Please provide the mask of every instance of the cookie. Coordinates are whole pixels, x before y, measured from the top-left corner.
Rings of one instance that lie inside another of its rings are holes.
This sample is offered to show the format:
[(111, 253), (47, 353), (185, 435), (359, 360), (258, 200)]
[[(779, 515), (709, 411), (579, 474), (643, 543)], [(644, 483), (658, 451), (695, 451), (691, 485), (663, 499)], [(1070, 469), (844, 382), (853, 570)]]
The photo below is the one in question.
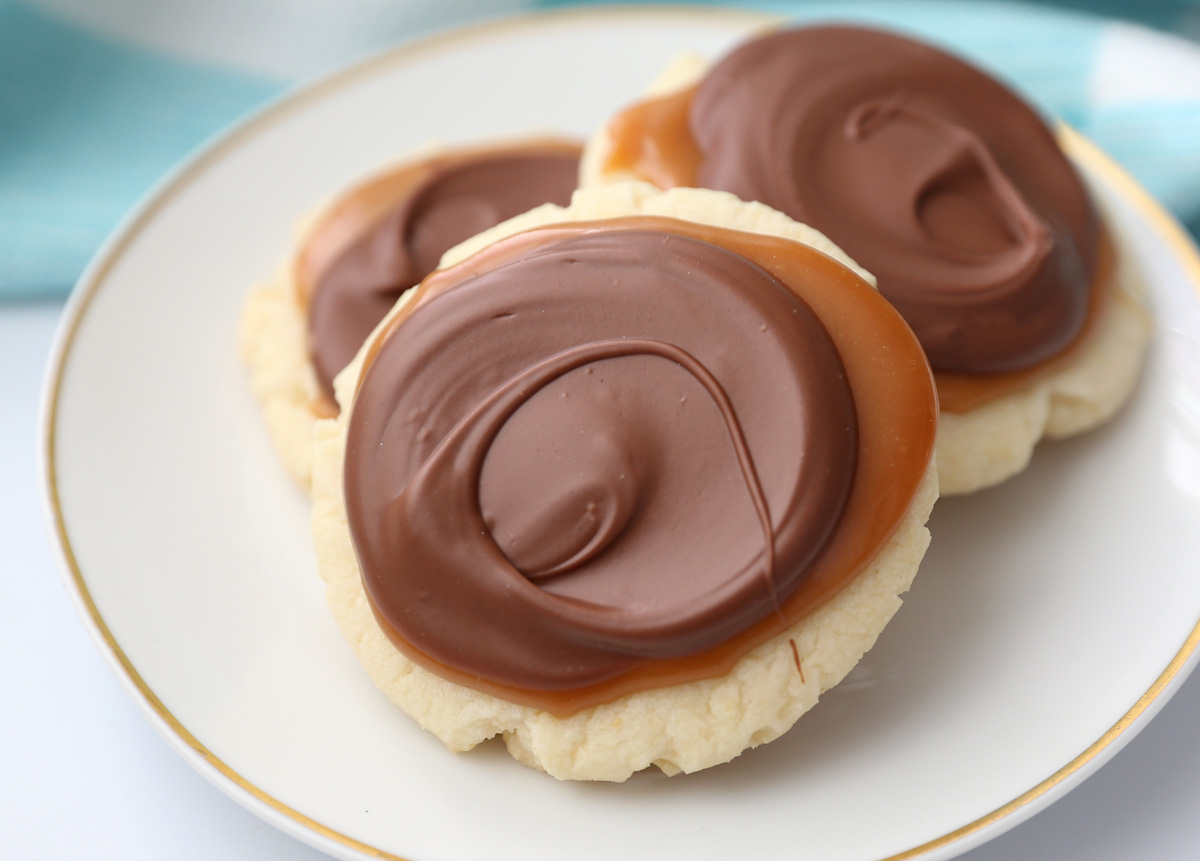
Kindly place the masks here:
[(388, 697), (455, 752), (499, 735), (517, 760), (561, 779), (621, 781), (651, 765), (671, 774), (708, 768), (779, 736), (855, 665), (899, 606), (929, 541), (924, 524), (938, 491), (933, 449), (938, 411), (930, 372), (912, 332), (845, 255), (818, 233), (771, 210), (718, 192), (628, 184), (579, 191), (568, 208), (543, 207), (504, 223), (450, 250), (441, 269), (400, 301), (334, 383), (341, 414), (318, 423), (314, 447), (313, 528), (318, 565), (334, 617), (371, 678)]
[(583, 186), (641, 178), (662, 187), (703, 186), (761, 201), (825, 233), (878, 278), (880, 290), (914, 328), (935, 371), (944, 418), (937, 452), (942, 493), (966, 493), (1000, 482), (1024, 468), (1040, 438), (1078, 434), (1112, 417), (1135, 385), (1151, 326), (1137, 274), (1051, 131), (1029, 106), (993, 78), (954, 57), (908, 38), (858, 27), (824, 26), (778, 31), (745, 43), (712, 66), (688, 57), (674, 64), (644, 100), (610, 120), (590, 141), (581, 166)]
[(547, 202), (567, 204), (576, 185), (580, 149), (576, 144), (549, 140), (433, 152), (382, 172), (335, 199), (305, 226), (290, 259), (271, 282), (251, 292), (243, 312), (239, 346), (272, 441), (287, 471), (304, 487), (310, 482), (313, 425), (317, 418), (337, 413), (331, 382), (399, 297), (436, 267), (443, 253), (463, 240), (510, 217)]

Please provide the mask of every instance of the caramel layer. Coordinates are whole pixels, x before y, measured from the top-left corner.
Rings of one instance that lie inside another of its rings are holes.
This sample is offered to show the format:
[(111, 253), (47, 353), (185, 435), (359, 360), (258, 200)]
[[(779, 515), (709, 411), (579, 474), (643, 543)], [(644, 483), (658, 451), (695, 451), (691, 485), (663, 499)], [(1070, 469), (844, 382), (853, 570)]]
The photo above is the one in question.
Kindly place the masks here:
[(345, 477), (347, 513), (368, 596), (381, 626), (400, 650), (446, 679), (562, 715), (638, 690), (722, 675), (744, 654), (834, 596), (878, 554), (905, 514), (932, 456), (937, 407), (928, 367), (912, 332), (877, 293), (842, 265), (799, 243), (666, 219), (642, 217), (540, 229), (511, 238), (425, 280), (415, 298), (371, 348), (350, 420)]

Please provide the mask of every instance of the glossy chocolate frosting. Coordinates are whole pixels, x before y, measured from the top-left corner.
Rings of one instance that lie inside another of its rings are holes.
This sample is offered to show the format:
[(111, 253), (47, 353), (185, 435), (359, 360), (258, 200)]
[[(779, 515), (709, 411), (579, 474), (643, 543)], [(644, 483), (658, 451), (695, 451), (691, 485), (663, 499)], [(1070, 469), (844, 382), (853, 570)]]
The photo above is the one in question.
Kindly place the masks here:
[(357, 396), (348, 437), (345, 488), (349, 521), (369, 598), (391, 629), (430, 658), (506, 685), (549, 690), (594, 684), (627, 670), (637, 659), (680, 657), (717, 645), (775, 611), (802, 580), (839, 521), (856, 470), (856, 412), (836, 347), (805, 301), (762, 268), (727, 248), (685, 236), (635, 229), (579, 234), (549, 241), (493, 269), (465, 278), (418, 306), (373, 358)]
[[(353, 239), (305, 274), (311, 283), (302, 293), (307, 293), (310, 356), (322, 391), (332, 404), (332, 379), (351, 360), (368, 335), (403, 293), (436, 268), (444, 252), (465, 239), (543, 203), (567, 204), (577, 183), (579, 148), (573, 144), (539, 143), (442, 155), (409, 167), (364, 190), (364, 196), (393, 196), (385, 210), (365, 224), (352, 224)], [(347, 230), (336, 218), (332, 230)], [(372, 201), (355, 201), (370, 209)]]
[[(837, 595), (876, 558), (905, 517), (932, 458), (938, 410), (930, 370), (912, 331), (872, 286), (828, 256), (791, 240), (658, 217), (641, 216), (547, 226), (502, 240), (465, 261), (429, 276), (368, 347), (348, 425), (344, 485), (348, 522), (369, 602), (384, 633), (407, 657), (445, 679), (562, 716), (631, 693), (724, 675), (746, 654)], [(852, 476), (842, 504), (840, 488), (847, 468)]]
[[(892, 34), (854, 27), (826, 26), (782, 31), (748, 42), (719, 62), (693, 91), (659, 101), (653, 121), (614, 123), (614, 137), (641, 129), (655, 136), (631, 159), (631, 142), (616, 139), (613, 153), (659, 184), (687, 184), (729, 191), (747, 200), (758, 200), (822, 231), (878, 278), (879, 288), (915, 330), (935, 371), (990, 375), (1029, 368), (1067, 349), (1083, 329), (1097, 272), (1098, 220), (1081, 181), (1044, 123), (1026, 104), (994, 79), (942, 51)], [(688, 105), (686, 128), (669, 129), (682, 101)]]

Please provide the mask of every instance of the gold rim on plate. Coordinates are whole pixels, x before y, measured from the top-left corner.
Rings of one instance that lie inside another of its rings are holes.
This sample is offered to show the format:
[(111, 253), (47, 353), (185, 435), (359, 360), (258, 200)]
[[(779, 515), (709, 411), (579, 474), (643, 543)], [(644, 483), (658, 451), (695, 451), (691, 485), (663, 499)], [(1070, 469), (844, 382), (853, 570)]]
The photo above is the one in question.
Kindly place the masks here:
[[(263, 807), (313, 835), (369, 857), (402, 861), (406, 859), (356, 840), (297, 811), (256, 786), (215, 755), (174, 716), (150, 688), (118, 644), (93, 599), (76, 558), (60, 506), (55, 442), (58, 410), (64, 372), (77, 333), (91, 303), (122, 254), (165, 205), (210, 166), (266, 128), (280, 122), (308, 104), (393, 64), (415, 62), (424, 56), (467, 41), (560, 22), (662, 17), (719, 18), (750, 29), (772, 25), (781, 18), (742, 10), (680, 6), (653, 6), (606, 9), (569, 9), (531, 13), (453, 30), (382, 52), (282, 98), (218, 138), (170, 175), (116, 231), (82, 276), (66, 308), (54, 346), (43, 396), (41, 434), (45, 505), (67, 578), (92, 633), (151, 712), (163, 724), (158, 728), (199, 758), (193, 764), (229, 796), (263, 815)], [(995, 824), (1059, 786), (1107, 751), (1156, 702), (1181, 672), (1200, 644), (1200, 619), (1175, 656), (1150, 687), (1124, 715), (1095, 742), (1051, 776), (999, 808), (943, 836), (882, 860), (897, 861), (920, 858)], [(1140, 184), (1092, 142), (1072, 129), (1062, 128), (1059, 135), (1074, 161), (1104, 180), (1143, 217), (1169, 249), (1200, 297), (1200, 251), (1177, 221)]]

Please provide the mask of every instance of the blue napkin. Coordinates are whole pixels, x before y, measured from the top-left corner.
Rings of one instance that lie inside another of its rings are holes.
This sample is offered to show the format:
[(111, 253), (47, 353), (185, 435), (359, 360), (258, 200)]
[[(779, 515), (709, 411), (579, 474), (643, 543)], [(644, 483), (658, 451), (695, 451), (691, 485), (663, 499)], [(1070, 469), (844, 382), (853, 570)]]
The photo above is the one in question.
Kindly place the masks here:
[[(482, 0), (447, 0), (436, 5), (404, 0), (389, 5), (350, 0), (337, 6), (337, 17), (318, 14), (329, 5), (312, 0), (212, 0), (203, 4), (141, 0), (0, 0), (0, 300), (63, 296), (117, 222), (172, 165), (207, 138), (275, 94), (339, 61), (431, 28), (460, 22), (497, 7)], [(1046, 110), (1079, 128), (1128, 168), (1196, 231), (1200, 228), (1200, 45), (1124, 23), (1042, 7), (980, 2), (806, 2), (802, 0), (752, 0), (739, 4), (804, 19), (862, 20), (888, 25), (946, 45), (1005, 78)], [(1150, 23), (1179, 29), (1200, 28), (1200, 0), (1178, 0), (1173, 4), (1133, 8), (1154, 13)], [(570, 5), (556, 0), (511, 0), (510, 8)], [(1091, 0), (1107, 13), (1122, 12), (1115, 0)], [(271, 26), (271, 37), (255, 39), (254, 25)]]

